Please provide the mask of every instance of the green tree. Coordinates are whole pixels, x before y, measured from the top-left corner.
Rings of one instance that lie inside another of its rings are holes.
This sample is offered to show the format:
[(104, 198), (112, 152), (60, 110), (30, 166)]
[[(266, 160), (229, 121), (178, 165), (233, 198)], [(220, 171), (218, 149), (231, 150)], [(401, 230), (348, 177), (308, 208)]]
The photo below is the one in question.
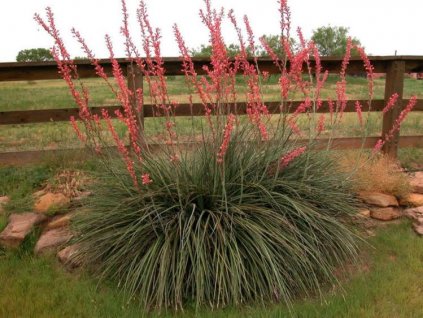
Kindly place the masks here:
[(34, 48), (30, 49), (20, 50), (17, 56), (16, 59), (17, 62), (35, 62), (52, 61), (54, 60), (50, 50), (43, 48)]
[[(280, 35), (274, 35), (271, 34), (267, 35), (263, 35), (262, 37), (264, 40), (269, 46), (277, 55), (281, 59), (284, 55), (284, 49), (282, 44)], [(256, 56), (259, 56), (264, 57), (269, 56), (269, 55), (265, 48), (260, 44), (256, 50)], [(290, 38), (290, 45), (291, 49), (295, 51), (297, 48), (297, 44), (295, 40), (296, 39)]]
[(75, 56), (73, 59), (73, 60), (78, 61), (89, 61), (89, 58), (85, 56)]
[[(321, 56), (343, 56), (345, 52), (347, 43), (349, 28), (344, 27), (340, 26), (331, 26), (329, 25), (320, 27), (313, 31), (312, 39), (316, 46)], [(360, 41), (356, 37), (351, 37), (353, 44), (361, 45)], [(356, 50), (352, 50), (352, 55), (357, 55)]]
[[(283, 57), (283, 48), (280, 39), (280, 35), (273, 35), (264, 35), (262, 36), (264, 39), (272, 49), (279, 57)], [(206, 45), (202, 44), (199, 49), (192, 49), (190, 54), (194, 57), (210, 57), (212, 50), (211, 45)], [(240, 46), (237, 44), (230, 44), (226, 46), (226, 48), (229, 57), (235, 57), (240, 51)], [(259, 43), (256, 48), (255, 55), (261, 57), (265, 57), (269, 55), (265, 48)], [(290, 42), (291, 46), (295, 51), (296, 45), (295, 40), (291, 38)], [(252, 55), (248, 48), (246, 48), (248, 57)]]
[[(194, 57), (210, 57), (212, 52), (212, 50), (211, 45), (206, 45), (202, 44), (199, 49), (191, 49), (190, 54)], [(227, 53), (230, 57), (234, 57), (240, 52), (240, 48), (239, 45), (235, 44), (230, 44), (226, 46)]]

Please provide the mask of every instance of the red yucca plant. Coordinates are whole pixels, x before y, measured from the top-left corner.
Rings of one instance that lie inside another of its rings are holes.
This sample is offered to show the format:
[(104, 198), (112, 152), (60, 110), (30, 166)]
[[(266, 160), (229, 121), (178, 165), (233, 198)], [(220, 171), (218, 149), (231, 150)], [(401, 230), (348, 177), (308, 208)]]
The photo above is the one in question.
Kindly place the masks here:
[[(142, 73), (146, 86), (146, 90), (127, 84), (121, 64), (115, 57), (110, 37), (106, 36), (113, 76), (109, 76), (77, 30), (71, 31), (87, 55), (98, 76), (104, 80), (123, 108), (115, 112), (116, 120), (103, 108), (101, 116), (91, 113), (89, 91), (79, 79), (77, 69), (70, 56), (55, 25), (52, 11), (47, 7), (47, 21), (36, 14), (35, 19), (55, 39), (52, 53), (80, 111), (79, 115), (83, 128), (72, 118), (72, 124), (79, 138), (96, 152), (105, 169), (86, 204), (88, 212), (80, 214), (76, 224), (80, 249), (76, 256), (94, 272), (116, 281), (131, 296), (136, 296), (146, 308), (161, 307), (178, 309), (186, 305), (219, 307), (261, 301), (283, 301), (288, 304), (296, 294), (320, 291), (322, 282), (335, 281), (334, 268), (355, 257), (357, 251), (354, 234), (349, 230), (346, 221), (356, 210), (356, 203), (347, 177), (339, 171), (333, 155), (326, 151), (343, 120), (348, 98), (346, 73), (352, 47), (359, 51), (367, 75), (369, 86), (369, 110), (373, 93), (373, 69), (363, 49), (348, 42), (336, 87), (336, 99), (324, 99), (321, 94), (329, 75), (321, 66), (319, 54), (314, 43), (303, 38), (301, 30), (297, 32), (300, 45), (295, 51), (291, 46), (290, 13), (286, 0), (279, 0), (281, 56), (262, 37), (258, 45), (247, 17), (243, 19), (246, 37), (233, 11), (215, 10), (207, 0), (200, 16), (209, 33), (211, 49), (210, 63), (202, 67), (203, 75), (199, 75), (178, 27), (173, 28), (180, 51), (182, 70), (189, 93), (188, 99), (191, 110), (197, 100), (202, 106), (205, 116), (200, 120), (192, 120), (191, 134), (188, 138), (179, 134), (181, 128), (175, 115), (179, 106), (169, 93), (164, 62), (160, 52), (161, 30), (151, 27), (145, 4), (142, 0), (136, 14), (141, 33), (141, 41), (135, 41), (130, 35), (126, 3), (122, 0), (123, 21), (121, 31), (124, 39), (127, 62), (134, 73)], [(269, 73), (261, 70), (256, 52), (259, 45), (265, 49), (278, 70), (279, 101), (270, 104), (264, 100), (265, 84), (269, 82)], [(234, 58), (229, 58), (221, 27), (227, 17), (238, 35), (240, 51)], [(141, 117), (146, 97), (151, 102), (154, 116), (150, 123), (162, 125), (162, 133), (157, 136), (147, 134)], [(358, 101), (355, 105), (359, 122), (364, 132), (369, 118), (363, 118), (362, 106)], [(397, 129), (416, 101), (413, 97), (392, 129), (392, 133)], [(122, 138), (116, 130), (121, 123), (126, 127), (127, 139)], [(322, 145), (319, 137), (330, 128), (327, 145)], [(114, 140), (118, 153), (106, 147), (110, 138)], [(394, 95), (386, 107), (386, 112), (394, 106), (398, 97)], [(389, 134), (376, 145), (377, 151), (393, 134)], [(330, 109), (328, 115), (317, 113), (325, 105)], [(305, 100), (299, 103), (293, 99), (299, 95)], [(197, 144), (187, 148), (187, 140)]]

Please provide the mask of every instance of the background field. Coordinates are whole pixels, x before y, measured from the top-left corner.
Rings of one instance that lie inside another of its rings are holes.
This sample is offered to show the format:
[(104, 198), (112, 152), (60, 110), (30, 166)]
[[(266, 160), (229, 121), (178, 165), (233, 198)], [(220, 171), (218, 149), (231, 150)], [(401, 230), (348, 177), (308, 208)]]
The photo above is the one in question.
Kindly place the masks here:
[[(48, 109), (75, 107), (73, 100), (63, 80), (45, 80), (40, 81), (0, 82), (0, 111)], [(16, 125), (0, 125), (0, 152), (83, 147), (75, 136), (69, 122), (51, 122), (51, 123)], [(91, 106), (105, 106), (118, 104), (113, 95), (101, 79), (90, 78), (83, 81), (90, 90)], [(180, 76), (168, 76), (168, 89), (172, 99), (181, 103), (188, 102), (189, 93), (184, 82), (184, 78)], [(401, 134), (402, 136), (423, 134), (423, 112), (412, 112), (402, 125)], [(349, 99), (367, 99), (367, 82), (365, 78), (356, 76), (347, 76)], [(356, 113), (346, 113), (343, 124), (335, 137), (357, 137), (361, 135)], [(268, 81), (264, 82), (262, 93), (266, 101), (274, 101), (279, 99), (279, 89), (276, 76), (271, 76)], [(414, 166), (419, 162), (423, 162), (423, 150), (417, 149), (401, 149), (400, 158), (404, 164)], [(423, 81), (406, 78), (404, 84), (404, 98), (408, 98), (415, 94), (420, 98), (423, 98)], [(372, 112), (368, 127), (369, 136), (381, 136), (381, 113)], [(162, 132), (163, 124), (159, 118), (145, 118), (146, 134), (154, 135)], [(191, 118), (183, 117), (177, 117), (177, 124), (179, 135), (190, 135), (192, 126)], [(337, 76), (331, 75), (322, 93), (322, 97), (334, 97)], [(375, 99), (383, 98), (385, 78), (375, 79)], [(245, 100), (243, 79), (239, 76), (238, 80), (239, 100)], [(204, 122), (201, 117), (195, 117), (193, 125), (195, 130), (200, 131)], [(117, 123), (117, 130), (122, 137), (125, 133), (125, 128)], [(302, 100), (302, 95), (297, 94), (292, 98)], [(148, 96), (148, 88), (145, 83), (145, 96)], [(199, 101), (194, 96), (194, 102)], [(150, 100), (146, 98), (146, 104)]]

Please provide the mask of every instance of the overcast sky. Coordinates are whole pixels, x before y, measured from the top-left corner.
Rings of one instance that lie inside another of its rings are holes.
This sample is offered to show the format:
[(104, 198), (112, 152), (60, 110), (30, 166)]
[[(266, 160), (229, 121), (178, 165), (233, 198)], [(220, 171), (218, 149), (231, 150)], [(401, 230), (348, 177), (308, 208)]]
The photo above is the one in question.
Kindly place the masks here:
[[(422, 24), (423, 0), (404, 0), (400, 1), (388, 0), (289, 0), (294, 28), (300, 26), (308, 39), (311, 35), (313, 30), (322, 25), (345, 26), (350, 28), (350, 34), (358, 38), (366, 48), (367, 52), (372, 55), (394, 55), (395, 51), (400, 55), (423, 55), (423, 38), (421, 34)], [(43, 13), (46, 6), (51, 6), (55, 14), (57, 24), (72, 56), (82, 55), (70, 33), (71, 27), (76, 27), (85, 37), (87, 41), (98, 57), (107, 57), (103, 37), (107, 33), (112, 36), (116, 48), (121, 47), (122, 40), (119, 34), (120, 18), (120, 0), (1, 0), (0, 15), (0, 62), (14, 61), (18, 52), (23, 49), (38, 47), (52, 47), (52, 41), (33, 19), (34, 12)], [(208, 40), (207, 30), (202, 25), (197, 11), (203, 6), (203, 0), (146, 0), (153, 26), (161, 28), (163, 36), (162, 51), (164, 56), (177, 56), (178, 52), (171, 29), (173, 22), (178, 24), (189, 47), (197, 47)], [(233, 8), (240, 19), (246, 13), (257, 36), (264, 34), (277, 34), (279, 26), (278, 5), (276, 0), (213, 0), (213, 6), (218, 7)], [(135, 11), (139, 0), (127, 0), (130, 13), (133, 30), (137, 30)], [(234, 42), (234, 30), (228, 25), (224, 32), (228, 43)], [(117, 50), (117, 56), (123, 56), (123, 50)]]

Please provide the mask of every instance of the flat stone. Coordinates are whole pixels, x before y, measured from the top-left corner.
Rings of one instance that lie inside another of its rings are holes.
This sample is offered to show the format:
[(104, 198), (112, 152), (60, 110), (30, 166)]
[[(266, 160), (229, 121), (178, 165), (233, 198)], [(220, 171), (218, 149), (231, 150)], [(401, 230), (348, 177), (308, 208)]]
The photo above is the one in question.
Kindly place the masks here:
[(372, 208), (370, 211), (370, 216), (374, 219), (384, 221), (388, 221), (396, 219), (402, 216), (401, 215), (400, 209), (391, 207), (386, 207), (388, 208)]
[(423, 206), (423, 194), (413, 193), (410, 194), (400, 200), (400, 204), (405, 206), (418, 207)]
[(405, 215), (410, 218), (416, 220), (419, 218), (423, 217), (423, 206), (421, 206), (419, 207), (412, 208), (406, 209), (404, 211), (404, 215)]
[(7, 204), (10, 200), (10, 198), (6, 196), (1, 196), (0, 199), (0, 213), (1, 215), (4, 211), (3, 206)]
[(415, 174), (410, 178), (410, 184), (412, 188), (413, 192), (421, 194), (423, 194), (423, 171), (420, 171), (420, 172), (413, 173)]
[(64, 215), (55, 217), (47, 224), (45, 229), (48, 230), (64, 227), (69, 226), (72, 216), (71, 214), (68, 214)]
[(376, 234), (373, 230), (368, 229), (367, 228), (366, 233), (369, 237), (373, 237), (377, 235)]
[(65, 244), (72, 238), (72, 234), (68, 228), (58, 228), (50, 230), (43, 233), (36, 244), (34, 251), (36, 255), (39, 255), (47, 252), (56, 250), (56, 249)]
[(59, 260), (62, 264), (71, 268), (75, 268), (80, 266), (81, 265), (79, 261), (74, 258), (73, 257), (77, 251), (78, 249), (78, 244), (75, 244), (68, 246), (57, 253), (57, 256)]
[(58, 208), (66, 206), (70, 201), (66, 196), (61, 193), (53, 193), (49, 192), (41, 196), (37, 201), (34, 206), (34, 211), (40, 213), (45, 213), (49, 211), (50, 209), (54, 208)]
[(413, 224), (414, 231), (418, 234), (422, 236), (423, 236), (423, 224)]
[(367, 218), (368, 217), (370, 217), (370, 210), (368, 209), (360, 209), (358, 213), (359, 216)]
[(0, 205), (2, 205), (7, 204), (10, 200), (11, 199), (7, 196), (0, 196)]
[(25, 238), (32, 230), (34, 226), (45, 220), (46, 216), (34, 213), (23, 213), (21, 214), (14, 214), (10, 215), (8, 225), (0, 235), (0, 245), (9, 248), (14, 248), (18, 247)]
[(398, 206), (399, 206), (397, 199), (393, 196), (382, 193), (376, 192), (360, 192), (359, 195), (360, 199), (364, 202), (368, 204), (374, 205), (379, 207)]

